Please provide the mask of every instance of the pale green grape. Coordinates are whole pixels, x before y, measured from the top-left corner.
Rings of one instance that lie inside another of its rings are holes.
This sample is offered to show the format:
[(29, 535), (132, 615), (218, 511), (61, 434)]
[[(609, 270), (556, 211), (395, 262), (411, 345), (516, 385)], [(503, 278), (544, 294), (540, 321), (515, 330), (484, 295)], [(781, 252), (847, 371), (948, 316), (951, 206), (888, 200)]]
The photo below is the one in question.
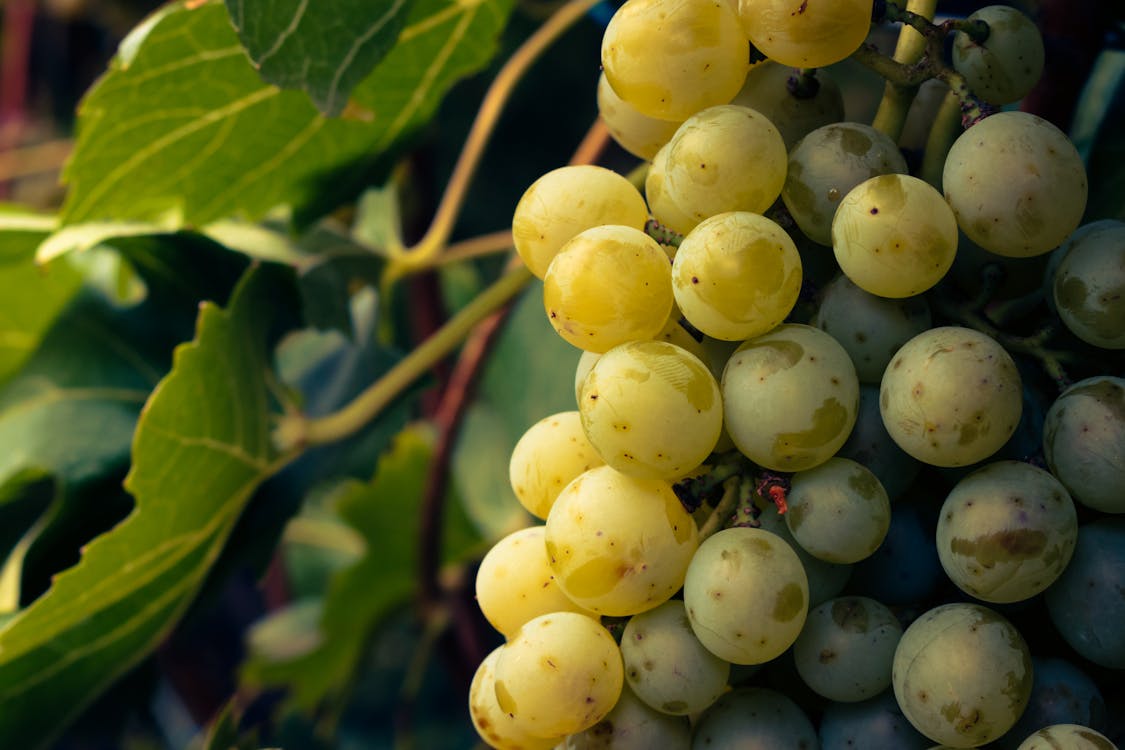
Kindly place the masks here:
[(545, 527), (533, 526), (512, 533), (497, 542), (484, 557), (477, 572), (475, 588), (478, 606), (488, 621), (508, 639), (525, 623), (537, 616), (559, 611), (567, 611), (592, 614), (569, 599), (558, 585), (548, 560), (545, 545)]
[(560, 587), (575, 603), (601, 614), (623, 616), (651, 609), (668, 600), (681, 586), (689, 563), (699, 543), (696, 525), (666, 481), (633, 478), (605, 466), (590, 470), (572, 481), (560, 494), (546, 522), (546, 552)]
[(800, 292), (802, 275), (801, 259), (796, 247), (785, 231), (773, 221), (757, 214), (745, 212), (730, 212), (711, 217), (697, 226), (684, 238), (673, 261), (672, 274), (673, 290), (676, 303), (692, 326), (710, 337), (732, 341), (747, 339), (767, 332), (781, 323), (793, 308)]
[(778, 471), (798, 471), (811, 468), (829, 459), (845, 442), (855, 422), (858, 407), (859, 389), (854, 367), (845, 350), (827, 333), (806, 325), (786, 324), (744, 343), (729, 359), (724, 371), (721, 384), (726, 428), (739, 451), (761, 466)]
[(590, 443), (606, 463), (618, 471), (637, 477), (674, 479), (692, 470), (705, 460), (717, 443), (722, 423), (722, 404), (718, 384), (705, 364), (687, 351), (665, 341), (637, 341), (620, 345), (602, 355), (585, 378), (579, 392), (579, 410), (582, 426)]
[(685, 715), (702, 711), (713, 703), (726, 689), (731, 665), (708, 651), (694, 634), (682, 601), (671, 600), (654, 609), (634, 616), (626, 625), (621, 644), (627, 682), (639, 698), (654, 709), (668, 714)]
[(777, 507), (771, 502), (759, 502), (760, 515), (756, 519), (762, 529), (775, 534), (785, 541), (797, 555), (807, 576), (809, 592), (809, 606), (813, 607), (839, 595), (847, 584), (851, 574), (852, 566), (827, 562), (813, 556), (797, 543), (787, 526), (785, 516), (779, 513)]
[(564, 245), (585, 229), (605, 225), (622, 225), (642, 231), (649, 216), (643, 197), (629, 181), (613, 171), (593, 165), (563, 166), (538, 178), (524, 193), (516, 207), (512, 222), (513, 243), (522, 260), (536, 277), (543, 278), (551, 261)]
[(1125, 349), (1125, 224), (1118, 223), (1091, 231), (1074, 240), (1054, 275), (1052, 295), (1059, 315), (1066, 327), (1077, 336), (1088, 343), (1105, 349)]
[(571, 735), (556, 750), (652, 750), (657, 747), (663, 750), (688, 750), (690, 746), (690, 725), (686, 717), (673, 716), (654, 710), (635, 696), (627, 684), (612, 711), (602, 720), (582, 733)]
[(816, 129), (804, 137), (789, 153), (786, 181), (781, 196), (797, 225), (808, 238), (822, 245), (832, 245), (832, 221), (840, 202), (855, 187), (871, 177), (893, 173), (907, 174), (907, 165), (895, 142), (886, 135), (865, 124), (850, 122), (836, 122)]
[(795, 641), (804, 623), (808, 607), (808, 581), (800, 560), (787, 543), (775, 534), (757, 528), (737, 527), (717, 532), (702, 543), (691, 561), (684, 584), (684, 602), (693, 631), (706, 648), (720, 658), (735, 664), (760, 664), (777, 657)]
[(836, 339), (852, 358), (860, 383), (879, 383), (887, 366), (898, 349), (910, 339), (931, 327), (931, 311), (924, 296), (893, 300), (871, 294), (858, 287), (847, 276), (839, 275), (823, 289), (816, 312), (810, 322)]
[(1021, 743), (1016, 750), (1059, 750), (1063, 748), (1067, 750), (1117, 750), (1117, 746), (1101, 733), (1087, 727), (1075, 724), (1058, 724), (1047, 727), (1036, 732)]
[(737, 14), (729, 0), (629, 0), (615, 12), (603, 35), (601, 58), (606, 77), (615, 92), (639, 112), (650, 117), (669, 120), (682, 120), (707, 107), (728, 102), (737, 92), (745, 79), (749, 56), (748, 44), (738, 24)]
[(550, 323), (567, 342), (586, 351), (603, 352), (626, 341), (651, 339), (662, 330), (672, 308), (671, 266), (666, 254), (654, 240), (638, 229), (609, 225), (585, 230), (569, 241), (552, 261), (544, 278), (544, 304)]
[(1021, 715), (1028, 701), (1032, 685), (1032, 665), (1029, 650), (1023, 638), (1013, 625), (994, 611), (975, 604), (959, 603), (940, 606), (925, 613), (904, 632), (894, 656), (892, 679), (896, 698), (907, 719), (921, 732), (932, 740), (957, 748), (976, 747), (996, 739), (1009, 730)]
[(1069, 491), (1073, 498), (1085, 506), (1107, 513), (1125, 513), (1125, 417), (1125, 379), (1119, 377), (1099, 376), (1080, 381), (1067, 388), (1049, 408), (1044, 423), (1043, 449), (1049, 469)]
[(871, 23), (873, 1), (869, 0), (803, 0), (799, 4), (788, 0), (738, 0), (739, 16), (746, 35), (754, 46), (769, 58), (787, 66), (802, 68), (824, 67), (845, 59), (857, 49), (867, 36)]
[(1014, 432), (1022, 412), (1021, 380), (1013, 360), (997, 342), (984, 334), (968, 328), (950, 326), (931, 329), (913, 338), (896, 353), (885, 373), (880, 387), (880, 410), (887, 432), (902, 449), (919, 460), (937, 466), (965, 466), (987, 458), (998, 450)]
[[(776, 127), (763, 115), (752, 109), (735, 105), (720, 105), (703, 110), (686, 119), (665, 147), (662, 188), (664, 199), (673, 204), (679, 212), (670, 223), (653, 209), (659, 221), (681, 233), (686, 233), (704, 219), (729, 211), (764, 212), (779, 196), (785, 180), (787, 156), (784, 143)], [(653, 192), (646, 181), (646, 193)], [(687, 219), (687, 224), (681, 223), (681, 215)]]
[(1034, 22), (1015, 8), (1001, 5), (993, 5), (979, 9), (968, 16), (968, 21), (981, 20), (988, 24), (989, 34), (982, 43), (975, 42), (967, 34), (959, 32), (954, 35), (952, 54), (954, 68), (965, 77), (969, 87), (975, 95), (988, 102), (999, 105), (1011, 103), (1023, 98), (1038, 82), (1043, 71), (1045, 52), (1042, 36)]
[[(1054, 314), (1057, 313), (1054, 296), (1054, 281), (1058, 269), (1069, 250), (1072, 246), (1092, 233), (1113, 227), (1125, 227), (1125, 222), (1112, 219), (1104, 219), (1083, 224), (1066, 238), (1055, 250), (1051, 252), (1043, 272), (1043, 288), (1048, 309)], [(990, 257), (995, 258), (995, 256), (982, 252)]]
[(1042, 591), (1057, 579), (1071, 559), (1077, 538), (1077, 518), (1075, 508), (1065, 488), (1049, 473), (1030, 464), (1016, 461), (1002, 461), (987, 465), (959, 481), (943, 503), (936, 533), (937, 548), (943, 568), (956, 585), (974, 597), (988, 602), (1008, 603), (1027, 599)]
[(1028, 113), (1013, 111), (998, 113), (982, 120), (959, 136), (948, 153), (943, 172), (943, 187), (946, 199), (956, 215), (958, 225), (969, 238), (990, 252), (1010, 257), (1029, 257), (1049, 252), (1078, 227), (1085, 209), (1088, 189), (1086, 174), (1080, 155), (1064, 133), (1047, 121)]
[(887, 174), (865, 180), (846, 194), (839, 204), (832, 222), (832, 241), (834, 253), (842, 271), (857, 285), (870, 293), (885, 297), (900, 298), (920, 294), (938, 282), (952, 266), (958, 243), (957, 223), (953, 213), (937, 191), (924, 181), (908, 175)]
[(634, 155), (646, 160), (652, 160), (661, 147), (668, 142), (680, 125), (680, 121), (666, 120), (650, 117), (639, 112), (627, 102), (620, 98), (610, 85), (604, 73), (599, 76), (596, 94), (599, 114), (614, 140), (626, 150)]
[(500, 750), (551, 750), (561, 738), (544, 738), (533, 736), (520, 727), (512, 717), (498, 703), (495, 688), (495, 667), (502, 647), (498, 647), (491, 652), (477, 668), (470, 686), (469, 695), (469, 706), (471, 719), (481, 739), (490, 747)]
[(855, 702), (876, 696), (890, 686), (894, 654), (903, 631), (895, 615), (885, 606), (875, 600), (863, 597), (844, 597), (825, 602), (810, 611), (804, 627), (793, 648), (796, 667), (803, 681), (818, 694), (835, 701)]
[(861, 464), (845, 458), (834, 457), (819, 466), (793, 474), (788, 498), (788, 511), (785, 517), (787, 525), (798, 544), (815, 557), (830, 562), (844, 564), (853, 563), (872, 555), (882, 542), (890, 525), (891, 511), (887, 493), (873, 473)]
[(758, 687), (737, 689), (723, 696), (700, 717), (694, 728), (692, 750), (818, 750), (819, 744), (814, 727), (801, 709), (791, 699), (776, 691)]
[(567, 484), (581, 473), (604, 463), (586, 437), (578, 411), (568, 411), (546, 417), (530, 427), (520, 438), (512, 452), (509, 464), (509, 479), (514, 492), (521, 505), (537, 518), (545, 519), (558, 494)]
[(798, 71), (767, 59), (752, 66), (741, 89), (729, 103), (750, 108), (761, 113), (777, 127), (788, 151), (807, 134), (819, 127), (843, 120), (845, 115), (843, 97), (837, 83), (827, 70), (816, 71), (816, 89), (807, 96), (797, 96), (789, 90), (789, 79)]
[(495, 694), (500, 709), (510, 716), (514, 725), (529, 735), (539, 737), (558, 737), (583, 731), (602, 720), (618, 700), (625, 682), (620, 651), (612, 636), (599, 622), (585, 615), (571, 612), (556, 612), (534, 618), (519, 629), (499, 651), (495, 665)]
[(681, 234), (685, 234), (698, 223), (673, 201), (667, 189), (666, 177), (669, 151), (667, 144), (658, 151), (651, 164), (645, 180), (645, 197), (652, 216), (659, 224)]

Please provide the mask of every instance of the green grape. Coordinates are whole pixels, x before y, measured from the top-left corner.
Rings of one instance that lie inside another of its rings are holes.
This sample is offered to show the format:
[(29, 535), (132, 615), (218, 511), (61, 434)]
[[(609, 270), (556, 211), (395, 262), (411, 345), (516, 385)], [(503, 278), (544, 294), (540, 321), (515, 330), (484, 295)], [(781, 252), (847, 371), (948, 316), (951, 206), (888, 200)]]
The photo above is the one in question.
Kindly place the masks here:
[(610, 85), (604, 73), (599, 76), (596, 93), (599, 114), (614, 140), (625, 150), (642, 159), (652, 160), (660, 148), (669, 141), (680, 125), (680, 121), (658, 119), (642, 114), (628, 103), (619, 97)]
[(1023, 638), (1013, 625), (994, 611), (975, 604), (957, 603), (932, 608), (909, 626), (902, 636), (894, 656), (892, 682), (896, 698), (905, 716), (917, 729), (932, 740), (956, 748), (976, 747), (998, 738), (1013, 726), (1027, 705), (1032, 685), (1032, 665), (1029, 650)]
[(1021, 380), (1013, 360), (999, 344), (984, 334), (968, 328), (949, 326), (931, 329), (913, 338), (898, 351), (885, 372), (880, 389), (880, 410), (886, 430), (901, 448), (916, 459), (932, 465), (948, 467), (969, 465), (989, 457), (1005, 443), (1015, 430), (1022, 412)]
[(546, 551), (556, 579), (569, 598), (584, 607), (604, 615), (625, 616), (648, 610), (668, 600), (683, 584), (685, 573), (699, 542), (695, 523), (666, 481), (633, 478), (605, 466), (590, 470), (572, 481), (561, 493), (546, 522)]
[(835, 122), (812, 131), (791, 149), (788, 159), (787, 175), (781, 197), (797, 225), (808, 238), (822, 245), (832, 245), (832, 221), (841, 200), (856, 186), (872, 177), (894, 173), (907, 174), (907, 165), (895, 142), (886, 135), (865, 124), (850, 122)]
[(690, 724), (686, 717), (673, 716), (654, 710), (635, 696), (626, 684), (615, 707), (603, 720), (581, 733), (569, 736), (556, 750), (651, 750), (656, 747), (665, 750), (690, 750)]
[(547, 173), (535, 181), (524, 193), (516, 207), (512, 222), (513, 243), (519, 255), (531, 272), (542, 280), (551, 261), (564, 245), (581, 232), (589, 228), (606, 225), (621, 225), (643, 230), (649, 215), (643, 197), (629, 181), (613, 171), (594, 165), (562, 166)]
[(776, 691), (758, 687), (735, 689), (721, 697), (713, 706), (701, 715), (694, 729), (691, 750), (818, 750), (819, 744), (815, 729), (805, 714), (791, 699)]
[(554, 737), (581, 732), (602, 720), (618, 700), (625, 682), (620, 650), (610, 633), (597, 621), (585, 615), (571, 612), (556, 612), (534, 618), (519, 629), (499, 651), (495, 665), (495, 693), (500, 709), (510, 716), (514, 725), (529, 735), (537, 737)]
[(609, 225), (585, 230), (569, 241), (551, 263), (544, 278), (544, 305), (551, 324), (566, 341), (585, 351), (603, 352), (626, 341), (651, 339), (661, 331), (671, 311), (673, 300), (669, 259), (659, 245), (642, 231), (630, 227)]
[(760, 524), (760, 528), (775, 534), (784, 540), (797, 555), (807, 576), (809, 592), (809, 607), (814, 607), (839, 595), (843, 590), (851, 576), (852, 566), (827, 562), (813, 556), (797, 543), (787, 526), (785, 518), (773, 503), (766, 502), (764, 507), (758, 507), (759, 514), (756, 520)]
[(943, 170), (944, 193), (961, 229), (969, 238), (988, 251), (1009, 257), (1030, 257), (1046, 253), (1058, 245), (1078, 226), (1085, 209), (1088, 189), (1086, 174), (1080, 155), (1064, 133), (1047, 121), (1025, 112), (1011, 111), (998, 113), (982, 120), (959, 136), (948, 153)]
[(731, 341), (742, 340), (765, 333), (780, 324), (794, 307), (800, 291), (802, 275), (801, 259), (796, 247), (785, 231), (773, 221), (755, 213), (731, 212), (711, 217), (697, 226), (685, 237), (678, 250), (672, 266), (673, 291), (676, 303), (692, 326), (710, 337)]
[(498, 647), (491, 652), (477, 668), (470, 686), (469, 695), (469, 705), (471, 720), (481, 739), (490, 747), (500, 750), (549, 750), (554, 747), (560, 738), (544, 738), (533, 736), (520, 727), (506, 711), (500, 708), (495, 689), (495, 668), (502, 647)]
[(812, 68), (823, 67), (842, 61), (857, 50), (869, 33), (872, 16), (873, 0), (803, 0), (799, 4), (788, 0), (738, 0), (739, 16), (744, 30), (751, 43), (767, 57), (784, 65), (799, 68)]
[(687, 715), (706, 709), (726, 690), (731, 665), (708, 651), (694, 634), (682, 601), (671, 600), (654, 609), (634, 616), (627, 624), (620, 644), (628, 684), (641, 700), (656, 710), (672, 715)]
[(847, 351), (855, 367), (860, 383), (879, 383), (894, 354), (910, 339), (931, 327), (931, 311), (924, 296), (893, 300), (871, 294), (858, 287), (847, 276), (839, 275), (823, 289), (817, 309), (810, 323), (830, 334)]
[(605, 463), (585, 436), (578, 411), (568, 411), (546, 417), (530, 427), (517, 442), (512, 452), (509, 464), (509, 479), (514, 492), (521, 505), (537, 518), (546, 519), (551, 507), (559, 493), (570, 481), (585, 471)]
[(1037, 731), (1018, 746), (1017, 750), (1117, 750), (1117, 746), (1101, 733), (1087, 727), (1075, 724), (1056, 724)]
[(1049, 473), (1030, 464), (1016, 461), (1002, 461), (987, 465), (961, 480), (948, 495), (941, 510), (936, 533), (937, 548), (942, 566), (952, 581), (964, 591), (981, 600), (998, 603), (1022, 601), (1041, 592), (1057, 579), (1071, 559), (1077, 538), (1077, 517), (1074, 505), (1064, 487)]
[(777, 657), (795, 641), (804, 623), (808, 607), (808, 581), (800, 560), (787, 543), (775, 534), (757, 528), (737, 527), (717, 532), (702, 543), (691, 561), (684, 584), (684, 602), (692, 628), (700, 642), (716, 656), (734, 664), (760, 664)]
[(988, 24), (989, 34), (983, 42), (977, 43), (967, 34), (959, 32), (954, 35), (952, 54), (954, 68), (965, 77), (969, 87), (975, 95), (988, 102), (998, 105), (1008, 104), (1024, 97), (1040, 79), (1044, 65), (1045, 51), (1042, 36), (1034, 22), (1015, 8), (994, 4), (980, 9), (968, 16), (969, 21), (981, 20)]
[(844, 597), (825, 602), (810, 611), (803, 630), (794, 644), (794, 656), (796, 667), (803, 681), (818, 694), (835, 701), (855, 702), (876, 696), (890, 686), (894, 654), (903, 631), (895, 615), (883, 604), (865, 597)]
[(894, 501), (903, 495), (917, 476), (921, 468), (921, 464), (901, 449), (888, 434), (880, 413), (878, 386), (865, 384), (860, 386), (860, 403), (856, 423), (847, 441), (837, 453), (838, 457), (851, 459), (870, 469), (887, 492), (889, 500)]
[(651, 164), (645, 182), (645, 197), (652, 216), (660, 225), (684, 235), (698, 223), (673, 201), (668, 191), (666, 178), (669, 150), (667, 144), (658, 151)]
[(777, 471), (798, 471), (811, 468), (828, 460), (845, 442), (855, 422), (858, 407), (859, 389), (854, 367), (845, 350), (827, 333), (806, 325), (786, 324), (744, 343), (729, 359), (724, 371), (721, 384), (726, 428), (739, 451), (761, 466)]
[(664, 120), (682, 120), (707, 107), (728, 102), (738, 91), (745, 78), (749, 60), (748, 44), (739, 27), (736, 13), (729, 0), (629, 0), (615, 12), (603, 35), (601, 59), (606, 78), (618, 96), (643, 115)]
[(1125, 513), (1125, 431), (1125, 378), (1098, 375), (1069, 386), (1048, 409), (1044, 424), (1043, 448), (1048, 467), (1079, 503), (1104, 513)]
[(1054, 296), (1054, 281), (1059, 266), (1071, 247), (1091, 233), (1098, 232), (1111, 227), (1120, 227), (1125, 226), (1125, 222), (1112, 219), (1104, 219), (1083, 224), (1066, 238), (1062, 244), (1049, 254), (1047, 262), (1043, 270), (1042, 285), (1047, 306), (1052, 314), (1058, 314)]
[(1125, 223), (1118, 223), (1091, 231), (1072, 241), (1054, 276), (1052, 294), (1058, 314), (1068, 329), (1085, 342), (1105, 349), (1125, 349)]
[(937, 191), (924, 181), (907, 175), (887, 174), (868, 179), (849, 191), (840, 202), (832, 222), (832, 241), (834, 253), (842, 271), (858, 286), (875, 295), (898, 298), (920, 294), (938, 282), (952, 266), (958, 243), (957, 223), (953, 213)]
[(729, 103), (750, 108), (761, 113), (777, 127), (788, 151), (802, 138), (815, 129), (844, 119), (845, 113), (843, 97), (837, 83), (827, 70), (816, 71), (815, 90), (798, 95), (790, 91), (788, 80), (798, 72), (791, 68), (766, 59), (751, 67), (740, 91)]
[(579, 408), (582, 426), (590, 443), (606, 463), (618, 471), (641, 478), (674, 479), (694, 469), (706, 459), (718, 440), (722, 423), (722, 404), (718, 384), (705, 364), (684, 349), (663, 341), (635, 341), (618, 346), (603, 354), (586, 376), (579, 392)]
[(479, 608), (486, 618), (500, 633), (509, 639), (525, 623), (535, 617), (553, 612), (564, 611), (592, 614), (569, 599), (558, 585), (548, 560), (545, 545), (545, 527), (533, 526), (509, 534), (494, 545), (484, 557), (477, 572), (475, 589)]
[(792, 477), (785, 522), (798, 544), (815, 557), (833, 563), (850, 564), (870, 556), (882, 543), (890, 524), (891, 510), (887, 493), (873, 473), (861, 464), (845, 458), (834, 457), (811, 469), (797, 472)]

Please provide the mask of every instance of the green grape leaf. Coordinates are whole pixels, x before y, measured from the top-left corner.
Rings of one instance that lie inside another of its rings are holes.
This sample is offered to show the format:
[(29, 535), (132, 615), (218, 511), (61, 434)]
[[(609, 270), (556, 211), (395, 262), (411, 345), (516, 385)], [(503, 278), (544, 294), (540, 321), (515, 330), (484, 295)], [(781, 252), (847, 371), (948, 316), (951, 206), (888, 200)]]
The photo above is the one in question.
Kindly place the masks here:
[(489, 62), (513, 0), (415, 0), (393, 48), (354, 90), (342, 118), (326, 118), (302, 92), (284, 90), (263, 82), (238, 40), (221, 0), (173, 3), (152, 16), (124, 41), (107, 74), (92, 88), (80, 106), (77, 142), (64, 176), (69, 187), (62, 215), (65, 224), (105, 221), (153, 222), (163, 226), (201, 226), (233, 215), (253, 221), (279, 205), (300, 208), (363, 186), (359, 181), (370, 167), (432, 116), (446, 91), (458, 80)]
[(51, 589), (0, 630), (0, 747), (40, 747), (115, 679), (149, 653), (164, 638), (193, 599), (241, 511), (259, 483), (279, 470), (288, 458), (277, 456), (271, 446), (266, 344), (270, 313), (271, 274), (259, 267), (243, 278), (226, 311), (206, 302), (200, 309), (195, 340), (176, 349), (171, 372), (160, 382), (147, 403), (133, 440), (133, 464), (125, 485), (137, 502), (127, 520), (86, 546), (80, 563), (57, 576)]
[(392, 48), (406, 20), (410, 4), (405, 0), (391, 0), (387, 3), (371, 4), (337, 0), (226, 0), (230, 15), (241, 40), (264, 80), (285, 89), (304, 90), (324, 113), (335, 116), (342, 111), (352, 90)]

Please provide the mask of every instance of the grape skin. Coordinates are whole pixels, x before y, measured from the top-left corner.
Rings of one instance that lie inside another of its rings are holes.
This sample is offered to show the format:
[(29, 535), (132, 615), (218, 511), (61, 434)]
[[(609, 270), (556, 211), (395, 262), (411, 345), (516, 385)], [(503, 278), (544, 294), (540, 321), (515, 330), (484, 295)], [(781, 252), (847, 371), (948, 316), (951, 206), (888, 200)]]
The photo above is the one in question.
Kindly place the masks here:
[(784, 694), (765, 688), (751, 687), (737, 689), (724, 695), (709, 709), (700, 716), (693, 734), (692, 750), (711, 750), (721, 748), (744, 750), (773, 750), (780, 747), (789, 750), (817, 750), (818, 744), (815, 729), (800, 707)]
[(556, 750), (651, 750), (656, 747), (665, 750), (688, 750), (690, 743), (690, 725), (686, 718), (660, 713), (642, 702), (626, 684), (612, 711), (602, 720), (582, 733), (570, 735)]
[(668, 142), (679, 127), (680, 122), (653, 118), (641, 113), (616, 94), (603, 72), (599, 77), (596, 94), (599, 114), (614, 140), (626, 150), (639, 158), (651, 161), (662, 146)]
[(827, 70), (816, 71), (817, 91), (810, 97), (797, 97), (788, 90), (788, 81), (794, 73), (793, 69), (770, 60), (765, 60), (752, 66), (741, 89), (729, 103), (748, 107), (761, 113), (779, 130), (787, 151), (791, 150), (798, 141), (817, 128), (843, 120), (845, 115), (843, 96), (837, 83)]
[(1093, 230), (1072, 241), (1054, 276), (1052, 294), (1058, 314), (1068, 329), (1085, 342), (1098, 347), (1117, 350), (1125, 349), (1125, 224), (1118, 223)]
[(799, 4), (784, 0), (738, 0), (739, 17), (746, 34), (755, 47), (768, 57), (784, 65), (799, 68), (825, 67), (845, 59), (857, 49), (867, 36), (871, 23), (873, 0), (804, 0)]
[(1104, 735), (1087, 727), (1073, 724), (1063, 724), (1050, 726), (1036, 732), (1022, 743), (1017, 750), (1055, 750), (1060, 747), (1069, 750), (1117, 750), (1111, 741)]
[(837, 453), (838, 457), (851, 459), (867, 467), (877, 478), (886, 491), (890, 500), (894, 501), (902, 496), (917, 476), (921, 468), (921, 464), (900, 448), (888, 434), (880, 414), (878, 385), (862, 384), (860, 388), (860, 403), (856, 423), (846, 442)]
[(915, 730), (902, 713), (894, 697), (893, 690), (888, 689), (876, 697), (856, 703), (833, 702), (825, 707), (818, 732), (822, 750), (928, 750), (933, 746), (929, 740)]
[(853, 566), (827, 562), (812, 555), (797, 543), (787, 526), (785, 518), (773, 503), (766, 502), (756, 520), (760, 524), (760, 528), (775, 534), (787, 543), (797, 555), (807, 576), (809, 592), (809, 608), (814, 607), (839, 595), (848, 583)]
[(530, 513), (540, 519), (545, 519), (559, 493), (569, 482), (582, 473), (604, 463), (587, 438), (583, 429), (579, 412), (575, 410), (556, 414), (546, 417), (530, 427), (520, 438), (513, 449), (509, 463), (509, 479), (518, 501)]
[(988, 24), (989, 32), (987, 39), (980, 44), (961, 31), (953, 35), (952, 57), (954, 68), (965, 77), (970, 88), (975, 95), (988, 102), (999, 105), (1007, 104), (1023, 98), (1038, 82), (1043, 72), (1045, 52), (1042, 36), (1033, 21), (1021, 12), (1009, 6), (993, 5), (975, 11), (968, 17), (969, 21), (981, 20)]
[(1096, 375), (1069, 386), (1048, 409), (1043, 428), (1043, 450), (1049, 468), (1080, 504), (1106, 513), (1125, 513), (1125, 494), (1121, 489), (1125, 484), (1125, 378)]
[(871, 555), (881, 544), (888, 530), (891, 517), (890, 503), (886, 492), (873, 473), (862, 465), (845, 458), (834, 457), (816, 467), (794, 473), (788, 498), (789, 509), (785, 517), (787, 526), (799, 545), (815, 557), (832, 563), (845, 564), (855, 563)]
[(887, 607), (872, 599), (861, 597), (844, 597), (826, 602), (810, 611), (803, 630), (794, 644), (794, 657), (797, 669), (803, 681), (818, 694), (834, 701), (847, 702), (861, 701), (877, 695), (890, 686), (894, 653), (903, 631), (896, 617)]
[(1063, 659), (1033, 657), (1033, 687), (1027, 708), (1017, 723), (998, 743), (1002, 750), (1015, 750), (1022, 740), (1037, 731), (1054, 724), (1078, 723), (1101, 731), (1106, 719), (1106, 703), (1095, 683), (1075, 665)]
[(469, 706), (472, 722), (479, 735), (489, 746), (498, 750), (549, 750), (554, 747), (560, 738), (542, 738), (531, 735), (518, 726), (513, 718), (499, 706), (495, 690), (495, 668), (502, 647), (496, 647), (479, 665), (472, 680), (469, 691)]

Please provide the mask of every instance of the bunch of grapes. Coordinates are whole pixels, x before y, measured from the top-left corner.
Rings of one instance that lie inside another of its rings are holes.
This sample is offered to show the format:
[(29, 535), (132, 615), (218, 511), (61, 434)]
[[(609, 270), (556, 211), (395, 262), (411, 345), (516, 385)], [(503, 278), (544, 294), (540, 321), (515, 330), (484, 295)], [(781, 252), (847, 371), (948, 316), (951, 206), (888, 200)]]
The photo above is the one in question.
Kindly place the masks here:
[[(480, 564), (476, 589), (482, 613), (507, 640), (482, 662), (471, 687), (470, 712), (482, 738), (494, 748), (882, 748), (976, 747), (999, 740), (1007, 747), (1111, 748), (1092, 706), (1105, 704), (1090, 678), (1069, 663), (1033, 658), (1012, 603), (1027, 602), (1081, 658), (1103, 670), (1125, 667), (1125, 378), (1097, 369), (1071, 385), (1037, 336), (1012, 336), (980, 316), (948, 276), (960, 248), (973, 244), (991, 257), (981, 289), (1000, 267), (1055, 252), (1043, 287), (1059, 330), (1087, 352), (1125, 350), (1125, 223), (1082, 225), (1087, 189), (1083, 160), (1065, 135), (1049, 122), (1018, 111), (987, 113), (1028, 93), (1043, 69), (1043, 44), (1033, 23), (1010, 7), (983, 8), (953, 37), (951, 66), (969, 104), (984, 108), (947, 153), (940, 190), (911, 174), (894, 140), (873, 127), (844, 120), (839, 90), (819, 68), (842, 61), (863, 44), (872, 20), (872, 0), (626, 0), (606, 28), (597, 96), (602, 118), (621, 147), (650, 162), (642, 186), (597, 165), (562, 167), (533, 182), (515, 209), (512, 234), (522, 262), (543, 281), (544, 312), (555, 331), (582, 352), (575, 378), (576, 410), (546, 416), (527, 430), (510, 456), (511, 488), (529, 514), (543, 521), (499, 540)], [(1052, 712), (1044, 695), (1060, 683), (1090, 692), (1085, 711)], [(795, 669), (792, 694), (755, 684), (755, 672), (784, 661)], [(1040, 363), (1066, 388), (1051, 402), (1029, 396)], [(936, 510), (936, 531), (918, 519), (929, 499)], [(835, 276), (819, 282), (804, 270), (828, 265)]]

